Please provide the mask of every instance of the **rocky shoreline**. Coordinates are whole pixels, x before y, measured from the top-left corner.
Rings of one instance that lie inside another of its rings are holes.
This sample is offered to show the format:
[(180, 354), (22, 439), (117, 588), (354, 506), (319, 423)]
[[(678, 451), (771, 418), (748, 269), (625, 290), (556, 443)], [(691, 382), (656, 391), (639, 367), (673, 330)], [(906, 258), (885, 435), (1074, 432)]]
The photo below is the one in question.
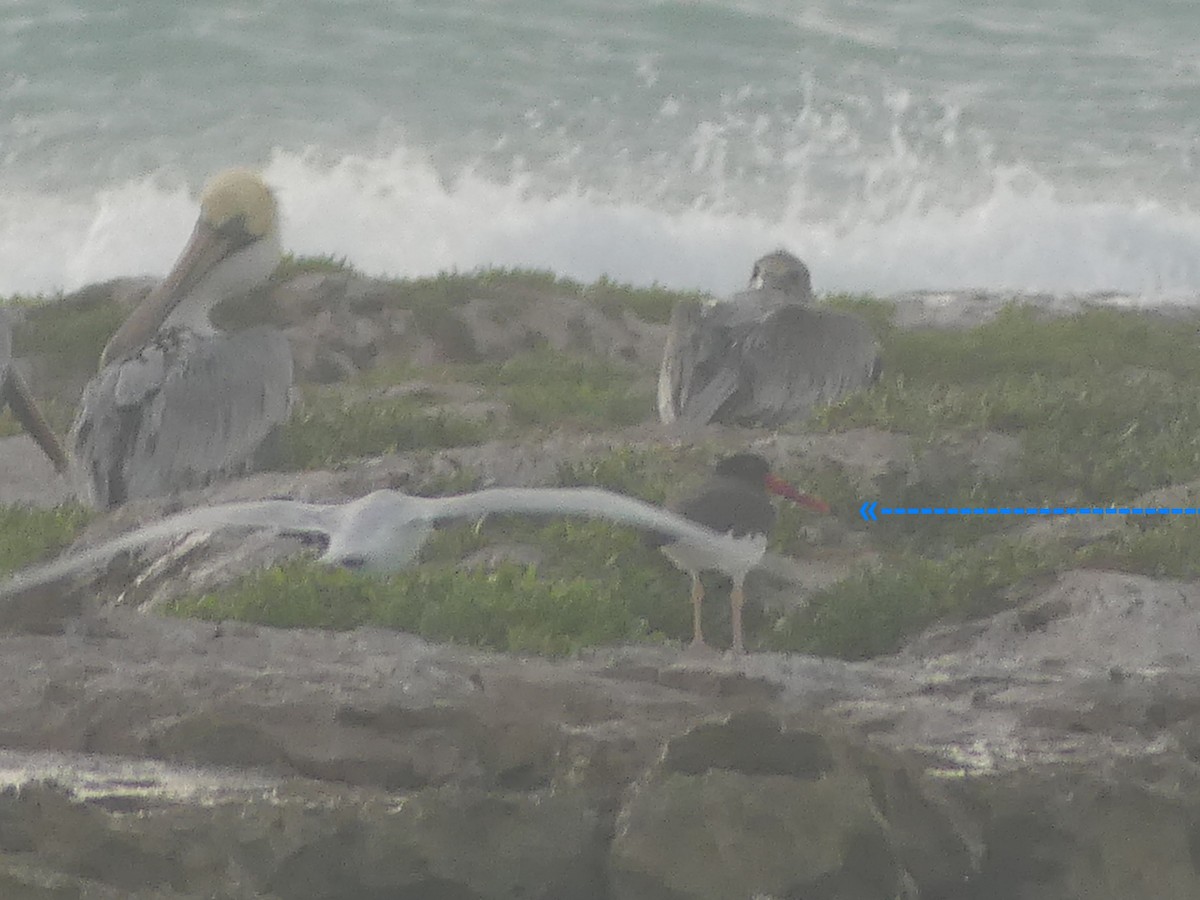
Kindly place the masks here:
[[(987, 618), (932, 629), (894, 655), (857, 663), (792, 654), (694, 658), (668, 646), (598, 648), (558, 660), (470, 650), (378, 628), (334, 632), (172, 619), (151, 611), (177, 594), (212, 589), (298, 549), (291, 539), (260, 537), (159, 548), (132, 567), (11, 599), (0, 612), (0, 896), (19, 898), (355, 898), (658, 900), (943, 898), (947, 900), (1193, 898), (1200, 893), (1200, 584), (1089, 569), (1060, 572), (1021, 605)], [(588, 351), (651, 372), (661, 325), (572, 296), (540, 297), (518, 326), (469, 298), (456, 321), (416, 333), (381, 297), (390, 287), (337, 273), (302, 275), (276, 288), (271, 315), (288, 330), (308, 381), (343, 377), (400, 354), (419, 363), (463, 354), (488, 360), (536, 342)], [(96, 541), (183, 504), (275, 496), (334, 501), (378, 487), (424, 485), (468, 469), (487, 484), (547, 484), (561, 462), (606, 448), (681, 439), (647, 423), (606, 434), (551, 434), (443, 451), (385, 455), (322, 472), (264, 473), (173, 499), (135, 505), (93, 522), (81, 539)], [(915, 453), (904, 436), (881, 433), (772, 435), (717, 429), (704, 437), (720, 446), (754, 441), (771, 455), (828, 455), (873, 472)], [(0, 440), (0, 501), (52, 505), (66, 494), (19, 437)], [(931, 294), (902, 307), (900, 326), (967, 326), (1002, 309), (1004, 297), (957, 305)], [(65, 399), (78, 377), (47, 358), (22, 361)], [(977, 465), (1005, 456), (992, 440), (962, 450)], [(122, 302), (127, 283), (69, 303)], [(806, 567), (815, 586), (838, 575), (816, 562)], [(1072, 311), (1069, 303), (1032, 299), (1050, 314)]]
[[(7, 896), (349, 898), (353, 897), (724, 898), (735, 897), (1192, 897), (1198, 888), (1200, 675), (1181, 649), (1200, 627), (1200, 587), (1109, 573), (1079, 572), (1062, 578), (1033, 606), (931, 636), (896, 657), (860, 663), (773, 654), (698, 661), (666, 648), (629, 647), (592, 651), (566, 662), (475, 652), (373, 628), (341, 633), (172, 620), (119, 608), (62, 615), (59, 634), (10, 634), (0, 639), (0, 738), (5, 789), (0, 796), (0, 879)], [(1107, 630), (1127, 635), (1109, 659), (1086, 658), (1077, 634)], [(1164, 627), (1177, 632), (1179, 648), (1160, 644)]]

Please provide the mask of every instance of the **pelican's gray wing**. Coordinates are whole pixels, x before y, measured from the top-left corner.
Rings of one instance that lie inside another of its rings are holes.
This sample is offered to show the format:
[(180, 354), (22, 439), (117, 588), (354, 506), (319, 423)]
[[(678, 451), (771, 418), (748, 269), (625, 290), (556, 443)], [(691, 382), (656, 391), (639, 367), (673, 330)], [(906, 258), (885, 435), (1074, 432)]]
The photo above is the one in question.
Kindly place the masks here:
[(185, 511), (78, 552), (65, 554), (52, 562), (22, 570), (0, 584), (0, 598), (12, 595), (105, 565), (119, 553), (145, 546), (153, 541), (174, 537), (191, 532), (244, 527), (299, 532), (331, 534), (339, 527), (346, 514), (346, 506), (339, 504), (313, 504), (287, 500), (266, 500), (250, 502), (222, 504)]
[(100, 508), (117, 505), (131, 498), (153, 496), (206, 483), (216, 476), (239, 473), (251, 467), (264, 440), (288, 418), (293, 370), (290, 346), (282, 333), (271, 327), (258, 327), (235, 333), (198, 337), (185, 332), (169, 332), (131, 358), (105, 367), (86, 389), (72, 437), (87, 496)]
[(37, 406), (25, 381), (12, 363), (11, 352), (11, 331), (7, 315), (0, 309), (0, 411), (7, 405), (13, 410), (13, 414), (54, 465), (57, 471), (64, 472), (68, 466), (68, 458)]
[(795, 305), (779, 307), (754, 325), (744, 327), (735, 337), (735, 363), (742, 373), (739, 395), (717, 415), (719, 420), (771, 427), (809, 415), (816, 407), (835, 402), (847, 394), (875, 382), (880, 372), (879, 346), (866, 323), (859, 317), (839, 311)]

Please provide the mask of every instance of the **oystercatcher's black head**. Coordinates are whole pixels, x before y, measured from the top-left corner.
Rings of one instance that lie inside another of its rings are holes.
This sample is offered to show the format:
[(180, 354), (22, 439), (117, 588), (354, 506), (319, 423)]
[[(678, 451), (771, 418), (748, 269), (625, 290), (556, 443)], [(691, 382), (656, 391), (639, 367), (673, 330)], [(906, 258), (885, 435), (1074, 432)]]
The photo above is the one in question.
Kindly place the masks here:
[(731, 478), (754, 484), (757, 488), (763, 486), (771, 471), (769, 463), (762, 456), (751, 453), (739, 453), (722, 458), (716, 463), (714, 472), (718, 476)]
[(767, 461), (761, 456), (751, 453), (738, 453), (719, 460), (715, 467), (715, 473), (718, 477), (727, 478), (788, 499), (801, 505), (825, 514), (830, 512), (829, 506), (820, 498), (800, 492), (795, 486), (773, 474)]

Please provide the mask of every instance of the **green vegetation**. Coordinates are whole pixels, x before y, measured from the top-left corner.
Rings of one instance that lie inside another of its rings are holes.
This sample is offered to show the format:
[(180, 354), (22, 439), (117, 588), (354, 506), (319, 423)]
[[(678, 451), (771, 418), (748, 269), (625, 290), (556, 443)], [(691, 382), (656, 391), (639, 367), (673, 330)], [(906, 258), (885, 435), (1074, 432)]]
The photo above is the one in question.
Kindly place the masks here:
[[(1192, 552), (1200, 526), (1189, 520), (1155, 522), (1073, 546), (1066, 538), (1033, 542), (1021, 535), (1027, 522), (1003, 518), (924, 517), (863, 524), (856, 507), (865, 495), (908, 506), (939, 498), (961, 504), (1106, 500), (1137, 497), (1142, 491), (1200, 477), (1200, 361), (1193, 352), (1195, 322), (1116, 310), (1092, 310), (1070, 318), (1046, 320), (1027, 308), (1009, 307), (993, 322), (968, 331), (894, 330), (891, 306), (866, 298), (835, 298), (829, 301), (868, 316), (882, 339), (887, 365), (882, 384), (823, 412), (815, 425), (833, 430), (862, 426), (913, 434), (917, 459), (945, 454), (959, 462), (895, 467), (865, 482), (843, 464), (798, 462), (781, 474), (834, 504), (834, 525), (783, 503), (771, 546), (801, 559), (858, 534), (882, 558), (790, 612), (748, 617), (748, 642), (753, 646), (862, 658), (891, 651), (934, 621), (984, 616), (1020, 599), (1054, 573), (1083, 563), (1187, 578), (1199, 573)], [(686, 580), (623, 529), (600, 523), (543, 524), (498, 520), (478, 529), (451, 529), (432, 542), (433, 566), (500, 539), (537, 546), (547, 560), (538, 577), (564, 584), (591, 583), (602, 605), (616, 594), (626, 605), (639, 595), (636, 620), (648, 625), (619, 633), (638, 640), (652, 634), (685, 640), (689, 632)], [(561, 484), (595, 484), (658, 502), (701, 473), (715, 454), (711, 449), (623, 449), (559, 468)], [(480, 367), (478, 382), (497, 389), (575, 391), (575, 385), (604, 384), (585, 361), (570, 362), (536, 351), (501, 366)], [(984, 473), (970, 461), (971, 440), (991, 431), (1019, 440), (1012, 464)], [(714, 577), (705, 616), (714, 641), (727, 640), (727, 593)], [(541, 646), (574, 646), (589, 640), (547, 612)], [(540, 397), (534, 409), (556, 409), (548, 421), (587, 405), (579, 396), (555, 407)], [(614, 414), (601, 403), (588, 414), (600, 421)], [(476, 574), (444, 574), (466, 588)], [(510, 646), (492, 635), (490, 646)], [(598, 581), (596, 572), (618, 572)]]
[(6, 573), (48, 558), (66, 547), (94, 515), (91, 511), (76, 505), (65, 505), (49, 509), (36, 509), (0, 506), (0, 573)]
[(18, 324), (13, 333), (13, 354), (19, 356), (49, 355), (59, 357), (64, 366), (74, 369), (92, 371), (96, 369), (104, 346), (120, 324), (125, 314), (113, 301), (68, 306), (58, 303), (49, 303), (31, 308), (23, 321)]
[(1200, 477), (1200, 355), (1195, 352), (1196, 322), (1114, 309), (1094, 309), (1077, 316), (1048, 320), (1027, 307), (1010, 306), (994, 321), (967, 332), (921, 330), (891, 332), (884, 340), (885, 376), (878, 386), (825, 411), (819, 424), (834, 429), (868, 426), (906, 432), (929, 441), (987, 430), (1019, 436), (1023, 452), (1018, 466), (999, 483), (976, 486), (978, 500), (1011, 498), (1014, 487), (1032, 501), (1072, 500), (1086, 502), (1132, 496), (1152, 488)]
[(420, 373), (426, 377), (479, 385), (508, 407), (508, 421), (493, 423), (428, 409), (440, 402), (437, 390), (413, 391), (399, 397), (387, 397), (384, 385), (400, 383), (418, 373), (406, 364), (331, 387), (310, 388), (280, 437), (281, 450), (276, 467), (287, 469), (326, 467), (352, 459), (392, 452), (479, 444), (491, 436), (511, 437), (527, 433), (530, 428), (571, 426), (618, 427), (647, 420), (653, 412), (653, 401), (645, 384), (638, 384), (635, 373), (600, 360), (581, 359), (543, 349), (516, 355), (506, 362), (447, 365)]
[(594, 284), (580, 289), (580, 293), (608, 315), (616, 317), (626, 312), (646, 322), (664, 324), (668, 323), (673, 306), (681, 300), (704, 300), (708, 295), (698, 292), (681, 292), (668, 290), (656, 284), (648, 288), (640, 288), (611, 281), (605, 276)]
[(1019, 588), (1066, 566), (1071, 558), (1064, 551), (1015, 538), (1003, 538), (954, 552), (938, 561), (906, 553), (889, 558), (883, 567), (859, 570), (857, 574), (811, 596), (808, 605), (780, 617), (766, 641), (767, 648), (861, 659), (897, 651), (904, 640), (938, 620), (958, 621), (996, 612), (1015, 601)]
[(429, 412), (421, 397), (371, 398), (349, 403), (335, 394), (315, 396), (295, 411), (284, 427), (278, 441), (279, 450), (273, 465), (281, 470), (325, 468), (355, 458), (416, 449), (435, 449), (481, 443), (488, 436), (485, 423), (440, 412)]
[(824, 297), (822, 301), (831, 307), (855, 314), (865, 319), (875, 335), (884, 340), (890, 337), (895, 328), (894, 321), (896, 308), (894, 303), (867, 295), (843, 294), (835, 294)]
[(353, 268), (348, 262), (345, 256), (335, 256), (328, 254), (309, 256), (298, 256), (287, 252), (271, 279), (277, 283), (281, 283), (297, 276), (307, 274), (320, 274), (353, 273)]
[[(917, 517), (862, 523), (857, 506), (868, 497), (891, 505), (1131, 502), (1147, 491), (1200, 481), (1200, 354), (1196, 353), (1197, 318), (1101, 308), (1054, 320), (1028, 307), (1010, 306), (991, 322), (969, 330), (898, 329), (893, 303), (842, 294), (823, 301), (866, 317), (882, 343), (885, 366), (881, 384), (827, 409), (797, 430), (809, 434), (871, 429), (910, 436), (911, 446), (867, 472), (855, 461), (796, 454), (779, 473), (834, 507), (826, 518), (781, 502), (771, 548), (796, 558), (857, 563), (850, 577), (812, 596), (807, 607), (768, 613), (752, 602), (746, 614), (749, 645), (860, 658), (892, 651), (932, 622), (987, 615), (1022, 598), (1058, 571), (1085, 564), (1180, 578), (1200, 578), (1200, 524), (1191, 518), (1146, 520), (1094, 531), (1044, 530), (1032, 541), (1025, 519)], [(523, 439), (540, 429), (601, 430), (653, 420), (652, 373), (599, 357), (558, 352), (535, 344), (503, 361), (488, 360), (461, 316), (466, 308), (504, 324), (522, 317), (536, 298), (583, 297), (610, 316), (665, 323), (675, 302), (696, 295), (599, 281), (588, 286), (539, 270), (483, 270), (377, 283), (347, 300), (358, 315), (389, 308), (411, 311), (411, 324), (437, 341), (439, 364), (418, 366), (395, 345), (381, 345), (378, 368), (348, 383), (304, 387), (306, 400), (281, 434), (277, 465), (292, 469), (325, 467), (384, 452), (437, 449), (480, 443), (491, 435)], [(425, 568), (380, 581), (301, 562), (244, 578), (226, 592), (180, 603), (177, 611), (282, 624), (346, 628), (371, 622), (486, 647), (557, 654), (596, 643), (690, 638), (687, 580), (633, 530), (602, 522), (498, 517), (439, 531), (425, 549)], [(686, 446), (622, 447), (558, 467), (560, 485), (598, 485), (660, 503), (701, 481), (719, 449), (694, 437)], [(93, 368), (122, 311), (102, 301), (31, 308), (14, 335), (18, 354), (49, 354), (73, 374)], [(63, 547), (87, 520), (87, 513), (67, 507), (44, 513), (0, 510), (0, 570), (22, 565)], [(728, 641), (728, 584), (710, 579), (705, 628), (717, 646)], [(492, 571), (459, 571), (458, 561), (487, 547), (541, 560), (536, 567), (503, 561)], [(508, 410), (483, 421), (442, 410), (448, 396), (470, 395), (475, 384), (482, 399)], [(275, 281), (306, 273), (353, 272), (342, 258), (287, 258)], [(477, 487), (478, 473), (466, 470), (421, 487), (437, 493)], [(73, 404), (44, 389), (50, 424), (65, 432)], [(240, 325), (275, 315), (251, 305), (229, 312)], [(397, 395), (387, 389), (416, 379), (430, 387)], [(1004, 450), (989, 461), (978, 450), (985, 437)], [(0, 416), (0, 434), (13, 433), (11, 418)]]
[(1086, 565), (1160, 577), (1191, 579), (1200, 578), (1200, 555), (1196, 552), (1200, 544), (1200, 523), (1195, 516), (1170, 518), (1131, 519), (1114, 535), (1103, 538), (1083, 548), (1080, 553), (1081, 561)]
[(220, 594), (176, 603), (173, 612), (213, 619), (235, 618), (266, 624), (344, 629), (366, 624), (384, 625), (416, 633), (433, 640), (449, 640), (493, 649), (559, 655), (589, 645), (652, 637), (647, 621), (638, 615), (628, 596), (601, 579), (543, 579), (534, 568), (508, 563), (489, 573), (426, 568), (378, 580), (301, 561), (253, 575)]
[(652, 503), (664, 504), (690, 474), (702, 476), (713, 455), (698, 447), (684, 448), (655, 447), (651, 448), (625, 446), (585, 461), (561, 463), (558, 468), (558, 479), (560, 487), (595, 486), (638, 497)]
[(616, 427), (634, 424), (646, 420), (653, 412), (653, 398), (648, 388), (638, 389), (636, 373), (601, 360), (576, 358), (546, 349), (519, 354), (502, 363), (481, 364), (465, 375), (464, 380), (498, 388), (497, 394), (508, 403), (513, 425), (523, 428), (571, 424)]

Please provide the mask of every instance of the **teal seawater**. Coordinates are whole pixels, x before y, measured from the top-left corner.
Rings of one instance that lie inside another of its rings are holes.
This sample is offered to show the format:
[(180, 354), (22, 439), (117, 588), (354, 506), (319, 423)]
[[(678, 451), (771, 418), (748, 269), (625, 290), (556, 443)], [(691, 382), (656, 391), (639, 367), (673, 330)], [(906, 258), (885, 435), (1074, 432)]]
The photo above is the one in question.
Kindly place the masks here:
[(1188, 0), (1015, 2), (866, 0), (673, 2), (642, 0), (359, 0), (158, 3), (93, 0), (13, 0), (0, 13), (0, 291), (50, 291), (120, 274), (163, 271), (191, 225), (196, 192), (207, 173), (234, 162), (261, 166), (278, 190), (286, 212), (285, 243), (297, 252), (341, 254), (371, 272), (412, 275), (484, 265), (543, 266), (565, 274), (727, 291), (741, 284), (755, 255), (781, 244), (809, 261), (818, 290), (1009, 289), (1063, 293), (1114, 290), (1154, 299), (1200, 296), (1200, 54), (1200, 6)]

